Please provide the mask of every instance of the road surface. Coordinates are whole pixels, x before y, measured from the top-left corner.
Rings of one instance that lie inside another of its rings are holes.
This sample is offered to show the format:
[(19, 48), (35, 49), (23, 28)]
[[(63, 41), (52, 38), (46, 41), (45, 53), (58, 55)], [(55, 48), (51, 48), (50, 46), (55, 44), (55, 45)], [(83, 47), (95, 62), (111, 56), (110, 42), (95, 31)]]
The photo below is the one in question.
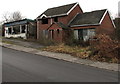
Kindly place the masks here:
[(3, 47), (2, 50), (3, 61), (3, 65), (2, 70), (3, 68), (2, 75), (2, 81), (5, 82), (117, 82), (118, 80), (118, 73), (113, 71), (106, 70), (97, 68), (84, 65), (77, 64), (64, 61), (60, 60), (58, 60), (42, 56), (32, 54), (23, 52), (10, 49), (6, 48)]
[(2, 81), (2, 47), (0, 47), (0, 84)]

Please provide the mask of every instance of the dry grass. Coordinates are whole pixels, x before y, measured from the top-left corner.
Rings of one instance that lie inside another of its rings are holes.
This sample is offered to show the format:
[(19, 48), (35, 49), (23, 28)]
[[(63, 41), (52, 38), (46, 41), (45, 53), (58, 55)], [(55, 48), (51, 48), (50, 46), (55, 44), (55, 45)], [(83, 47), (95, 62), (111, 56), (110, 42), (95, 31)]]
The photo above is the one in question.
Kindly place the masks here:
[(90, 50), (89, 52), (89, 47), (83, 47), (73, 46), (75, 47), (71, 46), (68, 46), (63, 44), (59, 44), (59, 45), (52, 46), (48, 46), (48, 47), (41, 49), (44, 51), (56, 52), (61, 53), (71, 54), (72, 56), (76, 56), (84, 59), (89, 57), (89, 55), (91, 52)]
[(40, 50), (53, 52), (62, 53), (71, 54), (73, 56), (78, 57), (84, 59), (89, 59), (94, 61), (98, 61), (112, 63), (118, 63), (118, 59), (113, 57), (114, 58), (111, 58), (103, 57), (99, 56), (98, 52), (96, 55), (90, 55), (94, 52), (90, 49), (91, 47), (92, 46), (86, 47), (74, 46), (70, 46), (62, 44), (58, 44), (60, 45), (49, 46), (42, 49)]
[(8, 41), (6, 41), (2, 40), (2, 43), (13, 44), (14, 44), (14, 42)]
[(93, 51), (92, 56), (91, 54), (90, 59), (94, 59), (100, 61), (108, 62), (112, 63), (110, 62), (114, 63), (118, 63), (119, 54), (120, 48), (120, 43), (117, 41), (110, 38), (110, 36), (103, 34), (99, 34), (98, 36), (97, 34), (95, 38), (97, 38), (97, 40), (94, 40), (89, 43), (91, 43), (90, 47), (91, 45), (91, 51)]

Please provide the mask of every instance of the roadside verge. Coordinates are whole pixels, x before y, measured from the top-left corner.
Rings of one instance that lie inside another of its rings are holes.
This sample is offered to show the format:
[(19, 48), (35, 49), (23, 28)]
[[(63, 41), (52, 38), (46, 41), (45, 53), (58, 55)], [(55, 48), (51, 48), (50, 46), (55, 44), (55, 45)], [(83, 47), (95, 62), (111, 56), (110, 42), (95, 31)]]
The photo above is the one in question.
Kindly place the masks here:
[(3, 46), (4, 47), (13, 49), (26, 52), (38, 55), (40, 55), (48, 57), (57, 59), (66, 61), (75, 63), (87, 65), (92, 66), (98, 68), (99, 68), (115, 71), (119, 71), (118, 66), (118, 64), (112, 63), (101, 62), (97, 62), (85, 59), (81, 59), (76, 57), (74, 57), (68, 54), (57, 53), (44, 51), (39, 50), (32, 48), (25, 47), (23, 46), (15, 45), (11, 44), (3, 43), (0, 42), (0, 46)]

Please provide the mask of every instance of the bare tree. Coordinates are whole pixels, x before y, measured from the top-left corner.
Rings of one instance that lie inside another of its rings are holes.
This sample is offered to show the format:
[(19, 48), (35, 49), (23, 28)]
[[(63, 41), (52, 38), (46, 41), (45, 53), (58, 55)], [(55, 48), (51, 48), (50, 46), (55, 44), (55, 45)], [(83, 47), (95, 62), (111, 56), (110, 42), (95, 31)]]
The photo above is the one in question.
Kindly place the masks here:
[(24, 18), (23, 17), (21, 13), (22, 12), (16, 11), (12, 13), (5, 12), (7, 13), (3, 14), (3, 23), (14, 21), (20, 20)]
[(23, 19), (23, 18), (20, 12), (18, 11), (14, 12), (11, 14), (11, 20), (14, 21), (20, 20)]
[(7, 12), (3, 14), (3, 24), (5, 22), (9, 22), (10, 20), (10, 14)]

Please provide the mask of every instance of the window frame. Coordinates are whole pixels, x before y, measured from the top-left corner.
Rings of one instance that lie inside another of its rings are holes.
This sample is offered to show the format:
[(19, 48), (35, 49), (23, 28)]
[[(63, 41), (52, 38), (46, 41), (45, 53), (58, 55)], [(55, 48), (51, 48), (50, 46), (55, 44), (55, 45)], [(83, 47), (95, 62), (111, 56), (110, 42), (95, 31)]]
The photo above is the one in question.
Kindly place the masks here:
[[(26, 32), (26, 25), (22, 25), (21, 28), (21, 33), (24, 33)], [(24, 31), (25, 32), (23, 32), (23, 31)]]
[(8, 27), (8, 34), (12, 34), (12, 28), (10, 27)]
[(58, 17), (54, 17), (54, 22), (58, 22)]
[(48, 24), (48, 18), (43, 17), (41, 20), (41, 23), (44, 24)]

